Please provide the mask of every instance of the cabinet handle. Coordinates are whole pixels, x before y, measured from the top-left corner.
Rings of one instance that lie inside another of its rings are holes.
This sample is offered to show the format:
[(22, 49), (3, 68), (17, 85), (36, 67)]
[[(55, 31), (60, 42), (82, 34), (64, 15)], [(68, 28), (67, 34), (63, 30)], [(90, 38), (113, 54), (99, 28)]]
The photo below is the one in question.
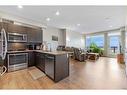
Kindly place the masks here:
[(54, 57), (50, 57), (46, 55), (45, 57), (48, 59), (50, 59), (54, 60)]

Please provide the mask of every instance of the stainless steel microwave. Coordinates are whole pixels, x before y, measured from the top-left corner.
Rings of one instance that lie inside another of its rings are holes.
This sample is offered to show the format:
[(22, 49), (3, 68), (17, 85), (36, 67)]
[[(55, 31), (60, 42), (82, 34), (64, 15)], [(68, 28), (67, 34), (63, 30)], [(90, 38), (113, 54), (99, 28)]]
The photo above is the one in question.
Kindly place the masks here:
[(23, 34), (15, 33), (8, 33), (8, 41), (11, 42), (27, 42), (27, 34)]

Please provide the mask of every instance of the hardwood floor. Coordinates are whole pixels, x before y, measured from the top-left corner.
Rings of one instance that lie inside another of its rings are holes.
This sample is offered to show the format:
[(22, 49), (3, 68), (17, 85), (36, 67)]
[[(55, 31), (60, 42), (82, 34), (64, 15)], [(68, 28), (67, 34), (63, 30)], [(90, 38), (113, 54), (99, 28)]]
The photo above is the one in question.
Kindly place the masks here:
[(89, 61), (85, 62), (80, 62), (73, 60), (71, 60), (70, 65), (70, 76), (65, 79), (57, 83), (55, 83), (46, 76), (43, 77), (39, 79), (35, 80), (32, 78), (28, 71), (30, 70), (30, 68), (23, 70), (7, 73), (3, 76), (0, 79), (0, 89), (127, 89), (127, 77), (125, 73), (125, 65), (123, 64), (118, 64), (116, 60), (117, 59), (111, 58), (102, 57), (98, 60), (94, 62)]

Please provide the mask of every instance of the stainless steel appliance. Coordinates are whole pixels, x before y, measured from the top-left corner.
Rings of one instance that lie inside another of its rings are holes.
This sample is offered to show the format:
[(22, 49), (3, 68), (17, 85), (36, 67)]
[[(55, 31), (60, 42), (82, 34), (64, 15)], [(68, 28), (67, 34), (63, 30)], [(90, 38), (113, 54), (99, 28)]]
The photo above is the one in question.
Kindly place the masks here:
[(4, 66), (0, 66), (0, 76), (1, 76), (5, 73), (6, 73), (7, 68)]
[(0, 76), (1, 76), (5, 73), (7, 69), (4, 65), (3, 63), (5, 62), (3, 62), (6, 56), (7, 50), (7, 41), (5, 29), (4, 29), (2, 25), (2, 28), (0, 32)]
[(8, 41), (11, 42), (27, 42), (27, 34), (23, 34), (15, 33), (8, 33)]
[(46, 76), (47, 74), (50, 78), (54, 79), (54, 72), (55, 74), (54, 69), (55, 68), (54, 65), (55, 60), (54, 56), (50, 55), (45, 55), (45, 64), (46, 62), (45, 66), (45, 70)]
[(28, 67), (28, 53), (11, 53), (13, 54), (8, 54), (8, 72), (17, 70), (24, 69)]

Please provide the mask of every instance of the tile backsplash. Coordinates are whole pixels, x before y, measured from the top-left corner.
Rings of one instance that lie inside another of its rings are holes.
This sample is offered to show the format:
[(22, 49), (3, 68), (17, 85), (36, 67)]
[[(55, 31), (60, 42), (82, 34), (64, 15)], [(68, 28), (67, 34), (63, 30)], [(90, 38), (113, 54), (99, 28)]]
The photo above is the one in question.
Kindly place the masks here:
[(26, 48), (26, 43), (8, 43), (8, 51), (9, 51), (16, 50), (14, 51), (21, 50), (25, 50)]

